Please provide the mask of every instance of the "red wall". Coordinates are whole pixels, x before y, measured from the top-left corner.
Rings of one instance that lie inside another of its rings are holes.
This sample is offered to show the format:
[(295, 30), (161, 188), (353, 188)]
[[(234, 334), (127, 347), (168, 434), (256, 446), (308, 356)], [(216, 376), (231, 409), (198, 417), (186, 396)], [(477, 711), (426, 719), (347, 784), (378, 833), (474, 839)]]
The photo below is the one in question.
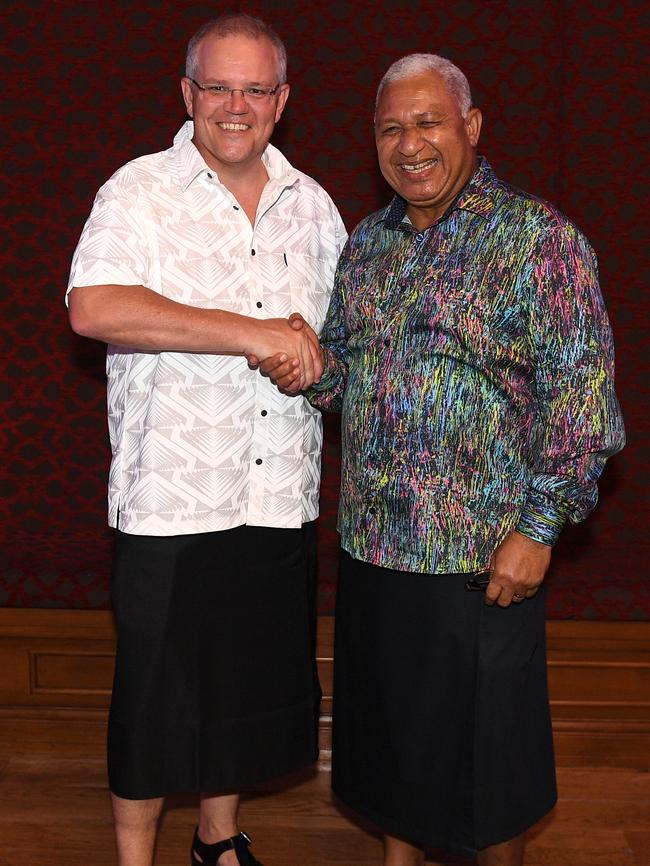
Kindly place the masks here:
[[(551, 615), (644, 618), (650, 617), (647, 470), (647, 365), (644, 327), (648, 306), (643, 275), (648, 240), (643, 169), (647, 140), (642, 82), (646, 60), (641, 3), (478, 0), (439, 4), (426, 0), (371, 2), (314, 0), (310, 3), (255, 2), (231, 6), (185, 2), (58, 2), (4, 4), (5, 131), (2, 140), (2, 342), (2, 514), (3, 563), (0, 573), (0, 605), (106, 606), (109, 535), (105, 528), (105, 485), (108, 456), (104, 409), (103, 348), (70, 333), (62, 299), (72, 252), (98, 186), (128, 158), (167, 147), (184, 118), (178, 83), (188, 36), (206, 19), (228, 8), (241, 8), (270, 20), (287, 43), (292, 94), (275, 140), (292, 162), (318, 179), (337, 201), (348, 227), (386, 201), (389, 194), (376, 168), (371, 126), (374, 91), (384, 68), (404, 53), (429, 50), (448, 56), (466, 70), (485, 120), (481, 149), (501, 176), (556, 203), (585, 230), (599, 255), (603, 288), (617, 341), (618, 387), (630, 443), (608, 466), (601, 487), (601, 505), (586, 524), (566, 531), (557, 550), (551, 580)], [(322, 608), (327, 611), (333, 589), (337, 540), (333, 527), (337, 465), (336, 421), (328, 421), (321, 545)]]

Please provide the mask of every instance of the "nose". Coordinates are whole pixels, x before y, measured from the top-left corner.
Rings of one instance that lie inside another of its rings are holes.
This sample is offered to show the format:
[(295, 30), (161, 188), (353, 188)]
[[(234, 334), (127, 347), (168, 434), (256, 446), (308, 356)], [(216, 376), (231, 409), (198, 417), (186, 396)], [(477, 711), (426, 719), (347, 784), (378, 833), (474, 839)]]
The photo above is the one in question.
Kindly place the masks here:
[(225, 104), (226, 109), (230, 112), (236, 114), (242, 114), (248, 112), (248, 104), (244, 96), (244, 91), (239, 89), (231, 89)]
[(414, 127), (407, 127), (402, 130), (399, 141), (399, 151), (405, 155), (416, 155), (423, 146), (421, 135), (417, 127), (413, 126)]

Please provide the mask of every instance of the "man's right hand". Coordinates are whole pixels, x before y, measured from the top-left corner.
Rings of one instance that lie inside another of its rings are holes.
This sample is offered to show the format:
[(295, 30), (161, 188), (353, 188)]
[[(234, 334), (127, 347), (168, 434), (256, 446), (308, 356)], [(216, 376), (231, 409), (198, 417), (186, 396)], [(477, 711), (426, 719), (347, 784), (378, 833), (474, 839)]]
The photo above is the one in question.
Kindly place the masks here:
[(273, 383), (282, 391), (289, 394), (294, 394), (313, 383), (302, 385), (299, 366), (297, 361), (288, 360), (286, 355), (279, 354), (270, 357), (259, 365), (259, 369), (261, 374), (270, 378)]
[(247, 353), (248, 362), (254, 366), (259, 366), (260, 372), (270, 378), (280, 389), (289, 393), (295, 393), (308, 387), (319, 380), (324, 367), (324, 355), (319, 343), (317, 335), (300, 314), (294, 312), (287, 321), (281, 319), (261, 320), (257, 324), (269, 326), (268, 330), (273, 332), (268, 336), (275, 336), (275, 329), (278, 324), (280, 333), (285, 334), (287, 327), (295, 338), (285, 343), (283, 349), (267, 354), (267, 345), (263, 339), (260, 344), (264, 348), (253, 353)]
[(298, 313), (294, 314), (287, 320), (281, 318), (261, 320), (228, 311), (188, 306), (164, 297), (144, 286), (99, 285), (84, 287), (75, 287), (69, 296), (71, 326), (78, 334), (115, 345), (143, 351), (164, 351), (234, 355), (243, 355), (255, 363), (273, 356), (282, 356), (282, 363), (289, 362), (295, 374), (288, 383), (290, 393), (294, 393), (318, 380), (322, 372), (323, 364), (317, 335)]

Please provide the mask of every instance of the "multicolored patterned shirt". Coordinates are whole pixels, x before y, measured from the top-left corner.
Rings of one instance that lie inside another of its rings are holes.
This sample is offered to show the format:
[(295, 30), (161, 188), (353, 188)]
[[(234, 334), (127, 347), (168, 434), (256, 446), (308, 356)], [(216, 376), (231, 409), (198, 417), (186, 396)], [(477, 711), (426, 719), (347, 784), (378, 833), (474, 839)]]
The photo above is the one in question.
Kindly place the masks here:
[(597, 480), (608, 457), (624, 446), (624, 428), (613, 386), (613, 343), (598, 283), (596, 258), (585, 237), (552, 206), (497, 179), (487, 162), (481, 159), (477, 171), (448, 211), (426, 231), (417, 231), (406, 218), (406, 202), (397, 196), (390, 206), (362, 220), (342, 253), (322, 339), (329, 355), (325, 373), (308, 397), (320, 408), (342, 412), (342, 474), (339, 525), (343, 547), (355, 558), (393, 569), (433, 573), (478, 571), (486, 568), (497, 544), (513, 529), (541, 542), (553, 545), (567, 519), (578, 523), (597, 503)]

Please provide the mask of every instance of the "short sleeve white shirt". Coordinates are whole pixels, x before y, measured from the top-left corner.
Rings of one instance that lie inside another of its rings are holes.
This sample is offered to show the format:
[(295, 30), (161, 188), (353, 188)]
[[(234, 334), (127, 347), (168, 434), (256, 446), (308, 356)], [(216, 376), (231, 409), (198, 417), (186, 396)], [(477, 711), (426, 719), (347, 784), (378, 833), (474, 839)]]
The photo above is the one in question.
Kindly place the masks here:
[[(322, 433), (320, 414), (302, 396), (286, 397), (240, 357), (172, 352), (147, 352), (109, 345), (107, 357), (109, 431), (112, 453), (109, 481), (109, 524), (127, 533), (162, 536), (222, 530), (244, 524), (294, 528), (317, 517)], [(263, 159), (269, 178), (260, 201), (254, 226), (191, 141), (193, 126), (187, 121), (168, 150), (136, 159), (119, 169), (99, 191), (74, 255), (68, 288), (95, 285), (143, 285), (175, 301), (197, 307), (221, 309), (256, 318), (287, 317), (296, 310), (319, 332), (327, 309), (337, 259), (347, 234), (330, 196), (312, 179), (293, 168), (277, 149), (268, 144)]]

